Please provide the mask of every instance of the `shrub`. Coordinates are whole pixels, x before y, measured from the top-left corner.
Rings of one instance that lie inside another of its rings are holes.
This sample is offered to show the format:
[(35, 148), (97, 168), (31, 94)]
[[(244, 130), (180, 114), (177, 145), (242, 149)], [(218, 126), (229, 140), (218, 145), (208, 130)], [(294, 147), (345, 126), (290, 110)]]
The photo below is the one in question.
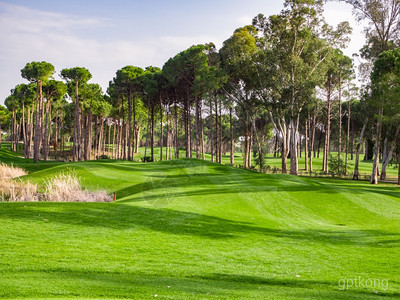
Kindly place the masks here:
[(96, 157), (98, 159), (109, 159), (111, 158), (107, 155), (103, 154)]
[(333, 176), (338, 175), (345, 175), (345, 164), (343, 160), (338, 158), (337, 156), (332, 156), (330, 153), (328, 161), (329, 173), (330, 174)]
[(150, 156), (146, 156), (141, 158), (142, 162), (152, 162), (152, 160)]

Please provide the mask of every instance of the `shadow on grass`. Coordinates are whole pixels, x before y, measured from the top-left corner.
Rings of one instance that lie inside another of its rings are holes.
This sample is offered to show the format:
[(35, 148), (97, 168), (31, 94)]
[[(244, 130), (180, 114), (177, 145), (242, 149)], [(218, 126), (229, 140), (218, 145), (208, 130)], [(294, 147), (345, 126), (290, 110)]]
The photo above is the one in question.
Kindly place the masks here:
[[(137, 274), (133, 272), (87, 272), (76, 270), (57, 270), (45, 272), (25, 273), (19, 272), (15, 274), (29, 284), (31, 280), (35, 280), (35, 289), (29, 288), (25, 291), (24, 286), (9, 286), (6, 293), (0, 291), (0, 296), (14, 297), (31, 296), (33, 290), (38, 297), (53, 296), (96, 297), (130, 297), (150, 298), (156, 295), (160, 297), (197, 298), (246, 298), (250, 297), (265, 298), (291, 298), (298, 299), (303, 298), (330, 299), (375, 299), (377, 295), (370, 289), (362, 289), (340, 290), (338, 282), (298, 278), (294, 279), (282, 278), (273, 278), (245, 275), (212, 273), (208, 274), (194, 274), (189, 277), (179, 277), (171, 275), (155, 275)], [(395, 298), (400, 296), (398, 292), (380, 292), (379, 296), (391, 297)]]
[(121, 230), (130, 229), (147, 229), (168, 234), (216, 239), (239, 238), (251, 234), (260, 235), (260, 238), (282, 239), (283, 244), (289, 240), (300, 242), (345, 245), (351, 245), (377, 247), (398, 247), (400, 243), (400, 234), (396, 232), (391, 232), (379, 230), (356, 230), (345, 228), (338, 230), (327, 230), (305, 229), (300, 230), (290, 229), (278, 229), (256, 226), (248, 222), (242, 222), (190, 212), (185, 212), (168, 209), (158, 209), (141, 207), (119, 203), (108, 204), (96, 203), (88, 203), (84, 204), (78, 203), (3, 203), (0, 207), (0, 219), (7, 219), (27, 221), (50, 222), (56, 224), (64, 224), (73, 226), (92, 227)]

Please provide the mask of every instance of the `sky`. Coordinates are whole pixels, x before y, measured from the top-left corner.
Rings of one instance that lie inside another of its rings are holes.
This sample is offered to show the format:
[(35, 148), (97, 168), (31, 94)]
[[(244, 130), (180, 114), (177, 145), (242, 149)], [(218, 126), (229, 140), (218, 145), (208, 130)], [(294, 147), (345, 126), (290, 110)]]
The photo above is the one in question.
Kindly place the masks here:
[[(30, 61), (46, 61), (54, 64), (56, 72), (54, 78), (61, 81), (59, 74), (62, 69), (79, 66), (89, 69), (93, 76), (90, 82), (99, 83), (105, 92), (109, 81), (114, 77), (117, 70), (127, 65), (132, 65), (144, 68), (151, 65), (161, 67), (171, 57), (193, 45), (212, 42), (220, 49), (224, 40), (229, 38), (236, 28), (250, 24), (253, 17), (260, 13), (267, 16), (279, 13), (283, 8), (284, 0), (199, 0), (195, 1), (183, 0), (74, 0), (63, 1), (47, 0), (0, 0), (0, 104), (3, 104), (11, 89), (21, 83), (28, 83), (21, 76), (20, 70)], [(330, 25), (335, 26), (342, 21), (349, 21), (353, 29), (353, 35), (348, 48), (343, 51), (348, 56), (358, 52), (364, 43), (363, 27), (355, 22), (350, 5), (332, 0), (325, 5), (325, 18)]]

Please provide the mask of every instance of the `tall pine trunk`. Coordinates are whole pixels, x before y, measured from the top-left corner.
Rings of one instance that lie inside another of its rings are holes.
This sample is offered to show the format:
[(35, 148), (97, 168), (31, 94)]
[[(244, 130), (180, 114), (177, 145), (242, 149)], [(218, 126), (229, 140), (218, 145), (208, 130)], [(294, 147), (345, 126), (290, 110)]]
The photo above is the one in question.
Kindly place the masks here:
[(42, 131), (41, 124), (40, 120), (41, 112), (42, 92), (42, 82), (38, 80), (37, 86), (36, 107), (35, 125), (34, 144), (34, 155), (33, 160), (35, 164), (39, 161), (40, 153), (40, 145), (42, 137)]

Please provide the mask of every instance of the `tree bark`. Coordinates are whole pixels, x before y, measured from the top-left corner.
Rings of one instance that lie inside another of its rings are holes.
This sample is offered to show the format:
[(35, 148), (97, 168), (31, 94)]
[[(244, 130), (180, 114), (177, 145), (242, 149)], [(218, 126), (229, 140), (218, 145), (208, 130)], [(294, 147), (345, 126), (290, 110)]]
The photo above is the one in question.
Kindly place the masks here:
[(39, 161), (40, 153), (40, 144), (42, 136), (41, 135), (42, 131), (41, 130), (40, 117), (41, 113), (41, 109), (40, 105), (42, 100), (42, 82), (38, 81), (37, 85), (36, 108), (35, 125), (34, 146), (34, 155), (33, 160), (35, 164)]
[(327, 104), (327, 113), (326, 120), (327, 124), (325, 132), (324, 150), (323, 163), (323, 170), (326, 174), (327, 173), (329, 172), (328, 167), (328, 159), (330, 151), (330, 137), (331, 117), (331, 85), (329, 81), (328, 85)]
[(348, 159), (350, 140), (350, 133), (351, 115), (351, 101), (348, 101), (348, 114), (347, 131), (346, 146), (345, 163), (345, 175), (347, 175), (348, 171)]
[(356, 158), (354, 172), (353, 176), (353, 180), (358, 180), (359, 178), (359, 159), (361, 144), (362, 143), (364, 134), (368, 120), (369, 119), (366, 119), (363, 125), (360, 135), (358, 143), (356, 147)]
[(211, 157), (211, 161), (214, 162), (214, 132), (213, 115), (212, 101), (210, 98), (210, 115), (209, 113), (210, 119), (210, 131), (211, 135), (210, 140), (211, 148), (210, 146)]
[(198, 97), (196, 97), (195, 100), (195, 120), (196, 144), (196, 159), (200, 159), (200, 119), (200, 102)]
[(233, 125), (232, 108), (231, 106), (229, 111), (230, 123), (230, 164), (233, 165), (234, 163), (234, 144), (233, 129)]
[(164, 160), (163, 159), (163, 108), (161, 99), (161, 95), (160, 98), (160, 161)]
[(292, 117), (289, 124), (289, 129), (291, 137), (290, 138), (290, 157), (291, 161), (290, 166), (290, 174), (293, 175), (298, 175), (298, 165), (297, 146), (297, 125), (293, 119)]
[(391, 159), (396, 146), (398, 136), (400, 131), (400, 127), (398, 125), (395, 134), (394, 139), (391, 143), (391, 145), (389, 151), (384, 157), (382, 161), (382, 166), (380, 178), (382, 180), (386, 180), (386, 170), (389, 163)]
[(380, 143), (381, 133), (381, 121), (383, 114), (383, 109), (381, 108), (380, 107), (378, 115), (378, 119), (376, 127), (376, 138), (374, 152), (375, 157), (374, 157), (372, 174), (371, 175), (371, 184), (378, 184), (379, 163), (379, 161)]
[(310, 118), (310, 116), (308, 113), (308, 117), (306, 121), (305, 122), (305, 156), (304, 154), (305, 160), (305, 171), (308, 171), (308, 126)]
[(338, 172), (340, 173), (341, 170), (340, 169), (341, 163), (340, 165), (341, 157), (342, 139), (342, 93), (341, 78), (341, 74), (339, 74), (339, 132), (338, 151)]

